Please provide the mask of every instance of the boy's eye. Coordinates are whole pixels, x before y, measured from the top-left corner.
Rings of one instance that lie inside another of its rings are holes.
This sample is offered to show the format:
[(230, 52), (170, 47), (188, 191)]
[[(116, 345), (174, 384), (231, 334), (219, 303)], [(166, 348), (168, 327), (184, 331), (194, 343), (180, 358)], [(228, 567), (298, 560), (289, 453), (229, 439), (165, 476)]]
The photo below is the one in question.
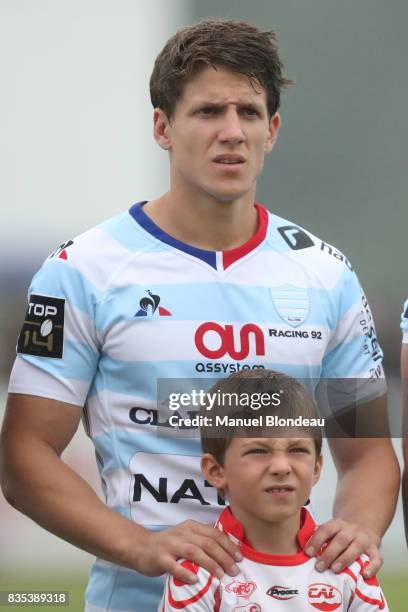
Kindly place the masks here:
[(255, 447), (257, 448), (252, 448), (245, 451), (244, 455), (251, 454), (262, 454), (266, 453), (266, 450), (260, 447)]
[(309, 454), (310, 452), (308, 448), (304, 447), (292, 447), (294, 448), (290, 449), (290, 452), (299, 453), (305, 453)]
[(220, 110), (215, 107), (204, 107), (200, 109), (199, 112), (200, 113), (204, 115), (210, 115), (215, 114)]

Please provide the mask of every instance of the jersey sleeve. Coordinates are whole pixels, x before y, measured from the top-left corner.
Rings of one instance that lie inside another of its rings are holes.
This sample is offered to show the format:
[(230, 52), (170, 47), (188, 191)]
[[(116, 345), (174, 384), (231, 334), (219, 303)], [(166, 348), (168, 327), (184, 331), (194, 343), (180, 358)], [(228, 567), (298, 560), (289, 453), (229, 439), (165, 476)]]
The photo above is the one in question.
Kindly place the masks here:
[(75, 263), (75, 254), (69, 260), (54, 255), (47, 259), (32, 281), (28, 294), (28, 305), (17, 346), (17, 356), (10, 379), (9, 392), (29, 394), (53, 399), (81, 406), (84, 404), (98, 364), (100, 344), (95, 324), (96, 310), (99, 296), (98, 291)]
[(328, 346), (323, 360), (321, 376), (323, 380), (338, 381), (332, 383), (333, 410), (336, 411), (350, 404), (365, 402), (385, 393), (386, 387), (382, 363), (383, 353), (379, 344), (370, 307), (359, 281), (353, 270), (346, 267), (333, 292), (332, 300), (332, 307), (336, 314), (336, 326)]
[(220, 610), (221, 596), (221, 592), (219, 580), (213, 576), (207, 571), (188, 561), (181, 561), (182, 566), (196, 574), (198, 579), (196, 583), (192, 585), (183, 582), (171, 576), (167, 577), (161, 603), (158, 609), (159, 612), (170, 612), (176, 610), (185, 610), (189, 612), (214, 612)]
[(407, 299), (404, 304), (403, 311), (401, 315), (401, 322), (400, 326), (402, 331), (402, 340), (403, 344), (408, 343), (408, 299)]
[(354, 591), (350, 607), (348, 608), (349, 612), (373, 612), (377, 611), (390, 612), (377, 578), (375, 577), (368, 579), (363, 578), (362, 572), (369, 561), (367, 557), (364, 555), (350, 566), (346, 571), (352, 578), (354, 583)]

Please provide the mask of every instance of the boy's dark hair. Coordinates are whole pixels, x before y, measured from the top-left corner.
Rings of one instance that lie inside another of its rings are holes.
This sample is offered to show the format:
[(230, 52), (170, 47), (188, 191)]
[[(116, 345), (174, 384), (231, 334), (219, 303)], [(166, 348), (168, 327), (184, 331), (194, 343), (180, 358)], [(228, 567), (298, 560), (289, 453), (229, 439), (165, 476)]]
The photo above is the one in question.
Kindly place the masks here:
[[(270, 369), (259, 369), (255, 370), (242, 370), (220, 381), (211, 388), (210, 394), (219, 394), (220, 398), (234, 399), (228, 406), (224, 403), (220, 405), (215, 404), (212, 410), (212, 417), (216, 414), (227, 415), (235, 419), (270, 415), (288, 419), (295, 419), (299, 417), (306, 419), (315, 419), (319, 417), (315, 403), (301, 383), (285, 374)], [(226, 428), (218, 429), (215, 435), (213, 426), (208, 429), (201, 427), (201, 442), (203, 452), (212, 454), (219, 464), (223, 464), (226, 450), (234, 437), (265, 437), (266, 428)], [(235, 403), (235, 398), (264, 393), (272, 397), (274, 393), (279, 395), (280, 405), (264, 406), (257, 410)], [(302, 428), (300, 432), (313, 437), (316, 453), (316, 458), (320, 456), (322, 448), (322, 434), (319, 427)], [(299, 434), (299, 427), (286, 430), (276, 430), (277, 437), (290, 434), (294, 437)]]
[(283, 65), (279, 57), (276, 42), (276, 37), (273, 31), (263, 31), (245, 21), (209, 19), (181, 29), (169, 39), (156, 59), (150, 81), (150, 91), (152, 106), (161, 108), (170, 120), (174, 113), (176, 104), (182, 95), (186, 84), (198, 70), (204, 66), (216, 67), (221, 66), (247, 76), (255, 89), (258, 83), (264, 87), (267, 95), (268, 114), (272, 117), (279, 107), (281, 89), (292, 82), (282, 77)]

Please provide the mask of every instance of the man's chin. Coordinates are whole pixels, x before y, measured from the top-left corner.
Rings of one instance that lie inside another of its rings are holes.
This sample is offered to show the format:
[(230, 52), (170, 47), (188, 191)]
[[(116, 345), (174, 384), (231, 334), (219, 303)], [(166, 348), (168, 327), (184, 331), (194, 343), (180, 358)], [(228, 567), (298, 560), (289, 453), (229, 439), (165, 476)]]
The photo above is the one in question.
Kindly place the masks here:
[(244, 198), (253, 199), (252, 194), (252, 189), (242, 189), (240, 190), (225, 190), (213, 191), (212, 195), (215, 199), (221, 203), (233, 203)]

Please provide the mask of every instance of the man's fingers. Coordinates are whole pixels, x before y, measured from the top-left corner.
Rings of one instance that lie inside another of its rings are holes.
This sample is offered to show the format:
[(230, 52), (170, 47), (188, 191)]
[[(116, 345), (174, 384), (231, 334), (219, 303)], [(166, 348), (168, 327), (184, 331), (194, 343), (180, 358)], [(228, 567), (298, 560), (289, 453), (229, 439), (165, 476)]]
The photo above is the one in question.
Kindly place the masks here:
[[(217, 529), (209, 525), (204, 525), (199, 523), (195, 523), (198, 527), (195, 532), (207, 538), (209, 538), (211, 547), (213, 540), (225, 551), (227, 555), (236, 561), (241, 561), (243, 557), (239, 550), (238, 546), (233, 543), (226, 535)], [(211, 553), (212, 555), (212, 551), (208, 550), (206, 551)]]
[[(362, 553), (362, 546), (357, 540), (351, 542), (347, 548), (341, 546), (334, 549), (329, 556), (328, 555), (324, 559), (322, 554), (322, 559), (326, 567), (330, 567), (335, 573), (339, 573), (346, 567), (353, 563)], [(331, 548), (330, 544), (327, 550)], [(341, 552), (341, 547), (342, 549), (345, 552)]]
[(163, 562), (163, 568), (177, 580), (184, 583), (191, 584), (196, 583), (198, 579), (197, 575), (187, 569), (182, 564), (178, 562), (174, 559), (170, 557)]
[(366, 578), (370, 578), (376, 575), (380, 569), (383, 564), (383, 558), (380, 552), (377, 547), (371, 547), (366, 553), (369, 557), (370, 561), (365, 567), (362, 575)]
[(327, 523), (318, 527), (318, 528), (308, 542), (305, 548), (306, 555), (313, 556), (322, 548), (322, 546), (332, 538), (340, 531), (341, 527), (340, 523), (336, 520), (332, 520)]
[(239, 572), (239, 569), (232, 558), (224, 552), (222, 548), (212, 540), (212, 547), (209, 543), (207, 539), (200, 538), (195, 544), (187, 543), (180, 548), (181, 556), (195, 563), (206, 570), (213, 575), (221, 578), (225, 572), (232, 576), (236, 576)]

